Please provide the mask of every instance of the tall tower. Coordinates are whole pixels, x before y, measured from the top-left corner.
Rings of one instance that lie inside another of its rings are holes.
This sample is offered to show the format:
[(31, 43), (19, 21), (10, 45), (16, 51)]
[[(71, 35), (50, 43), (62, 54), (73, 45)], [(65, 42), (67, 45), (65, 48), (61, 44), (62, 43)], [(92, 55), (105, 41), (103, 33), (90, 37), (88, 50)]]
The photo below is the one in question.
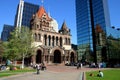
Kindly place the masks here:
[(39, 5), (36, 5), (31, 3), (25, 2), (22, 0), (20, 0), (20, 3), (18, 5), (16, 14), (14, 24), (15, 27), (19, 27), (24, 26), (30, 27), (30, 19), (31, 19), (33, 14), (35, 14), (35, 11), (36, 13), (39, 8)]
[[(93, 60), (94, 58), (94, 62), (101, 61), (101, 59), (104, 55), (104, 59), (105, 58), (107, 51), (105, 43), (104, 44), (104, 45), (97, 44), (97, 41), (99, 40), (99, 43), (104, 42), (106, 42), (102, 40), (105, 40), (104, 36), (106, 35), (99, 37), (95, 34), (98, 33), (102, 33), (97, 35), (101, 36), (99, 35), (103, 34), (102, 35), (106, 33), (106, 27), (110, 27), (110, 21), (108, 9), (107, 0), (76, 0), (76, 14), (77, 30), (77, 35), (78, 51), (79, 59), (86, 60)], [(98, 32), (96, 31), (100, 31), (95, 29), (100, 29), (101, 31), (102, 32)], [(97, 25), (98, 27), (98, 24), (100, 28), (96, 28)], [(100, 38), (100, 39), (96, 39), (99, 38)], [(98, 56), (99, 55), (101, 56)]]

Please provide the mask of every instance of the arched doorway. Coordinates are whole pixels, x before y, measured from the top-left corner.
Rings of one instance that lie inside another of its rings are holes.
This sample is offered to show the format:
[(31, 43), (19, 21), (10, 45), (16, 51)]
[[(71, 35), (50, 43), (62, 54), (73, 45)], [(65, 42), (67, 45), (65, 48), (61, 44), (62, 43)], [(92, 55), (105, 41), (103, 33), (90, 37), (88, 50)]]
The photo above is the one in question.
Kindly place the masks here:
[(55, 50), (54, 54), (54, 58), (53, 63), (61, 63), (61, 52), (59, 50)]
[(37, 50), (36, 61), (37, 65), (38, 64), (42, 62), (42, 54), (41, 50)]
[(70, 62), (73, 63), (75, 62), (74, 54), (75, 53), (71, 52), (70, 57)]

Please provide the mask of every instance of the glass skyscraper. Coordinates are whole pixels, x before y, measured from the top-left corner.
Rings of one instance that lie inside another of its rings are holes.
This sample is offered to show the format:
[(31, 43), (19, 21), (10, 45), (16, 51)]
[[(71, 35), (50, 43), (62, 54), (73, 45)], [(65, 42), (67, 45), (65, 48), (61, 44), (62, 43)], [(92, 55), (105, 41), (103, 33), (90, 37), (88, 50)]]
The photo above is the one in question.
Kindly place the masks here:
[(31, 3), (25, 2), (22, 0), (20, 0), (20, 2), (17, 8), (16, 16), (15, 17), (15, 21), (14, 25), (17, 27), (25, 26), (30, 27), (30, 20), (32, 17), (32, 15), (36, 13), (39, 8), (39, 5), (36, 5)]
[(78, 52), (78, 58), (79, 60), (88, 61), (92, 61), (97, 62), (104, 61), (107, 57), (107, 49), (106, 42), (107, 44), (106, 39), (106, 27), (110, 27), (111, 25), (110, 26), (110, 21), (108, 7), (107, 0), (76, 0), (76, 15), (77, 31), (77, 36)]
[(1, 40), (4, 41), (8, 41), (9, 37), (10, 37), (10, 33), (14, 30), (14, 26), (10, 25), (4, 24), (3, 29), (1, 36)]

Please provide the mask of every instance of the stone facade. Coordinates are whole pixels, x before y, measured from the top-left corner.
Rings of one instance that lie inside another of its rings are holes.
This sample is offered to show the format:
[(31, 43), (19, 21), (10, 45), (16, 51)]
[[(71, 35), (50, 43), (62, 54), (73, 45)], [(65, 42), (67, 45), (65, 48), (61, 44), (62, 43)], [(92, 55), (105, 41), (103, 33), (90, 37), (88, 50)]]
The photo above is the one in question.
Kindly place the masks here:
[(57, 21), (53, 19), (50, 15), (47, 14), (43, 6), (41, 6), (37, 13), (33, 15), (30, 23), (30, 27), (32, 31), (33, 35), (33, 36), (35, 40), (33, 43), (33, 44), (35, 47), (35, 52), (33, 56), (32, 57), (32, 62), (35, 63), (39, 63), (43, 62), (53, 64), (53, 63), (57, 63), (61, 64), (67, 62), (65, 61), (70, 62), (76, 62), (77, 60), (77, 54), (71, 47), (71, 40), (70, 29), (68, 29), (68, 26), (67, 28), (65, 21), (63, 24), (60, 30), (58, 32), (58, 26)]

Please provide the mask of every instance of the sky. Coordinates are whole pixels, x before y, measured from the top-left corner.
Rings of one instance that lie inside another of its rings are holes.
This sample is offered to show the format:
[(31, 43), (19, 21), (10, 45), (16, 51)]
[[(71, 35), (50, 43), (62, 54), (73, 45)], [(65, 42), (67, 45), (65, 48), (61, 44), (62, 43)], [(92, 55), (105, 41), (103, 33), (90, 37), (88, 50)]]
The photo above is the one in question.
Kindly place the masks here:
[[(50, 12), (50, 15), (56, 20), (57, 20), (59, 28), (60, 29), (62, 25), (63, 22), (65, 21), (67, 25), (68, 28), (71, 29), (72, 41), (73, 44), (77, 44), (76, 29), (76, 17), (75, 13), (76, 15), (75, 10), (75, 0), (44, 0), (44, 1), (43, 5), (46, 11), (46, 12)], [(3, 29), (3, 25), (6, 24), (10, 25), (14, 25), (14, 20), (17, 8), (18, 3), (19, 5), (19, 0), (0, 0), (0, 35), (1, 37), (1, 33)], [(120, 8), (119, 10), (120, 6), (120, 0), (108, 0), (108, 4), (110, 17), (111, 25), (116, 27), (119, 28), (120, 28)], [(25, 0), (23, 1), (29, 2), (35, 4), (42, 5), (41, 0)]]

